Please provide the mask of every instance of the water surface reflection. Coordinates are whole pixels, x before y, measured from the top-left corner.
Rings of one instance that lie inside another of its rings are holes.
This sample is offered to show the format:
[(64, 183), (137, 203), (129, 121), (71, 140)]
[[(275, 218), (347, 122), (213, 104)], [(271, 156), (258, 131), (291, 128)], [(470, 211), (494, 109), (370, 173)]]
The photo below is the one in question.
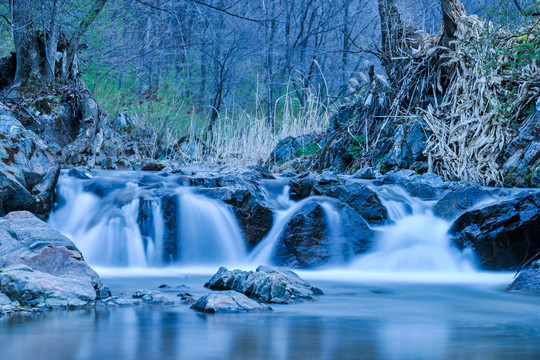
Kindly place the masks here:
[[(480, 288), (470, 285), (374, 285), (317, 283), (328, 292), (318, 303), (283, 306), (274, 306), (275, 312), (262, 314), (210, 315), (194, 313), (185, 305), (166, 307), (103, 308), (81, 311), (53, 312), (26, 318), (13, 317), (0, 319), (0, 338), (2, 342), (1, 359), (250, 359), (475, 359), (539, 358), (540, 354), (540, 307), (536, 298), (506, 294), (499, 288)], [(202, 289), (194, 289), (195, 293), (206, 291)]]

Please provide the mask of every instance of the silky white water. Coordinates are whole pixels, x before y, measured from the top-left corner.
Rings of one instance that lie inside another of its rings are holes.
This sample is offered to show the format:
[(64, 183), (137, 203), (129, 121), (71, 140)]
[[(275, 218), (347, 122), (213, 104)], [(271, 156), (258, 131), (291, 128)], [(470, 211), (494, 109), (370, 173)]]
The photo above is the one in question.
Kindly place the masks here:
[[(103, 198), (84, 188), (85, 181), (62, 175), (59, 181), (58, 192), (61, 202), (51, 214), (49, 223), (71, 239), (81, 251), (90, 265), (101, 267), (147, 268), (153, 266), (163, 266), (172, 262), (178, 265), (209, 265), (238, 264), (247, 257), (244, 242), (236, 220), (231, 210), (221, 202), (191, 193), (189, 188), (180, 186), (165, 190), (175, 201), (174, 212), (167, 215), (173, 228), (166, 228), (163, 204), (158, 194), (150, 193), (133, 182), (127, 181), (125, 185), (111, 190), (106, 182)], [(167, 253), (165, 247), (166, 241), (174, 253)], [(150, 206), (150, 211), (144, 212), (142, 205)], [(167, 231), (168, 239), (164, 238)]]
[[(305, 206), (312, 201), (320, 204), (323, 210), (330, 255), (325, 269), (345, 269), (363, 278), (393, 278), (409, 274), (414, 278), (428, 278), (435, 273), (448, 278), (477, 273), (474, 258), (470, 250), (463, 252), (452, 246), (448, 232), (450, 223), (434, 216), (431, 211), (435, 201), (425, 201), (412, 197), (402, 188), (394, 185), (376, 186), (367, 184), (377, 194), (389, 213), (388, 225), (372, 227), (376, 234), (369, 251), (347, 262), (341, 250), (347, 235), (342, 230), (344, 220), (333, 199), (319, 196), (296, 201), (290, 200), (287, 179), (265, 180), (261, 182), (261, 191), (274, 213), (273, 225), (268, 233), (251, 252), (247, 252), (242, 232), (231, 208), (219, 201), (196, 193), (196, 189), (164, 179), (162, 188), (142, 186), (128, 176), (123, 184), (116, 175), (99, 175), (98, 179), (82, 180), (62, 175), (58, 184), (59, 203), (49, 220), (51, 224), (72, 239), (90, 264), (101, 269), (122, 267), (131, 270), (165, 266), (168, 272), (175, 267), (197, 269), (201, 272), (214, 271), (217, 266), (225, 265), (252, 268), (262, 264), (274, 264), (274, 254), (289, 221)], [(164, 194), (168, 197), (167, 206), (163, 199)]]

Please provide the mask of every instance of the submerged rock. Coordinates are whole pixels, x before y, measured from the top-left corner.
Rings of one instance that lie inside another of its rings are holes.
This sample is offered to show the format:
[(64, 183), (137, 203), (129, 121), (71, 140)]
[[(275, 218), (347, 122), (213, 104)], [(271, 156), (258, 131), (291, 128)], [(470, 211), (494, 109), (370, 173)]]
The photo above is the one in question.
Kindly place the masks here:
[(25, 211), (11, 213), (0, 220), (0, 281), (0, 293), (4, 293), (12, 302), (16, 302), (25, 307), (51, 308), (58, 307), (80, 307), (88, 304), (99, 296), (95, 291), (100, 290), (99, 298), (105, 296), (108, 290), (102, 287), (99, 277), (85, 262), (82, 255), (70, 240), (30, 213)]
[(526, 192), (513, 198), (494, 205), (466, 212), (459, 217), (451, 227), (450, 232), (455, 238), (454, 242), (459, 248), (472, 247), (481, 261), (483, 268), (495, 270), (517, 268), (527, 259), (537, 253), (540, 248), (540, 193), (530, 193)]
[(214, 313), (228, 313), (251, 312), (258, 312), (273, 311), (270, 307), (265, 306), (256, 301), (249, 298), (243, 294), (232, 290), (227, 291), (211, 292), (197, 300), (190, 308), (199, 312)]
[(537, 260), (527, 269), (520, 272), (517, 278), (508, 286), (506, 290), (510, 292), (525, 293), (529, 293), (540, 294), (540, 260)]
[(313, 287), (291, 270), (277, 267), (267, 266), (259, 266), (255, 272), (250, 271), (234, 270), (230, 271), (222, 266), (218, 271), (204, 286), (214, 290), (232, 290), (240, 292), (253, 299), (266, 303), (270, 303), (285, 304), (293, 302), (299, 302), (312, 301), (316, 300), (318, 295), (324, 294), (320, 289)]
[(186, 303), (190, 305), (194, 304), (196, 301), (193, 296), (193, 295), (187, 292), (182, 292), (177, 294), (177, 297), (179, 297), (183, 303)]

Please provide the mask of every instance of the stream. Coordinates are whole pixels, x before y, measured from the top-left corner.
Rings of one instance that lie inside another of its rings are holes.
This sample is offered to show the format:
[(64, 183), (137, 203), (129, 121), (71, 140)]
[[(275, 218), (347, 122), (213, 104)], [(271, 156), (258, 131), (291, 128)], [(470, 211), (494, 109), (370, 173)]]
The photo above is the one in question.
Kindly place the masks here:
[[(375, 191), (388, 211), (390, 221), (384, 225), (370, 226), (375, 232), (374, 246), (346, 261), (336, 246), (325, 266), (314, 269), (294, 269), (298, 274), (325, 293), (317, 302), (272, 306), (274, 312), (250, 314), (204, 314), (193, 312), (186, 303), (170, 306), (100, 307), (69, 311), (53, 311), (26, 317), (14, 316), (0, 320), (1, 359), (226, 359), (520, 359), (540, 357), (540, 305), (536, 297), (506, 293), (505, 288), (513, 279), (513, 273), (480, 271), (474, 254), (470, 249), (461, 251), (452, 246), (448, 233), (451, 223), (432, 215), (434, 200), (419, 200), (395, 185), (376, 186), (373, 182), (362, 180), (363, 184)], [(155, 178), (147, 184), (127, 173), (99, 173), (100, 183), (62, 175), (58, 185), (58, 203), (49, 220), (50, 224), (72, 239), (115, 296), (128, 297), (138, 289), (158, 290), (159, 285), (166, 284), (172, 288), (160, 290), (174, 297), (183, 288), (197, 298), (209, 292), (202, 286), (221, 265), (253, 271), (260, 264), (276, 264), (275, 256), (285, 226), (307, 202), (316, 201), (321, 204), (329, 238), (340, 245), (348, 235), (342, 231), (343, 219), (331, 200), (323, 196), (290, 201), (288, 183), (283, 179), (260, 181), (260, 188), (274, 215), (273, 227), (251, 251), (245, 243), (241, 229), (230, 206), (201, 194), (177, 178), (164, 178), (157, 187)], [(167, 201), (175, 206), (174, 216), (165, 210)]]

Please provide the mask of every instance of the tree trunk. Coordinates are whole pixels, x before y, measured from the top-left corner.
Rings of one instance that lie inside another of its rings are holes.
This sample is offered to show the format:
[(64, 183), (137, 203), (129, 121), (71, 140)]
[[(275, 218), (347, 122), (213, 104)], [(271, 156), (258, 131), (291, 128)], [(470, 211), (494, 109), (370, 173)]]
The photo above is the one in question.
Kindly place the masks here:
[(451, 41), (455, 40), (455, 33), (457, 29), (457, 26), (459, 15), (465, 13), (463, 6), (458, 0), (440, 0), (443, 21), (444, 35), (443, 40), (443, 44), (448, 47)]
[(36, 38), (34, 13), (33, 0), (13, 0), (13, 35), (17, 62), (14, 83), (26, 87), (41, 86), (43, 79), (42, 66), (43, 60), (40, 54), (38, 38)]
[(381, 57), (381, 61), (386, 71), (388, 77), (394, 88), (397, 88), (404, 74), (402, 72), (404, 65), (411, 53), (412, 48), (412, 44), (419, 36), (415, 30), (403, 21), (397, 6), (396, 0), (378, 0), (381, 25), (382, 46)]

